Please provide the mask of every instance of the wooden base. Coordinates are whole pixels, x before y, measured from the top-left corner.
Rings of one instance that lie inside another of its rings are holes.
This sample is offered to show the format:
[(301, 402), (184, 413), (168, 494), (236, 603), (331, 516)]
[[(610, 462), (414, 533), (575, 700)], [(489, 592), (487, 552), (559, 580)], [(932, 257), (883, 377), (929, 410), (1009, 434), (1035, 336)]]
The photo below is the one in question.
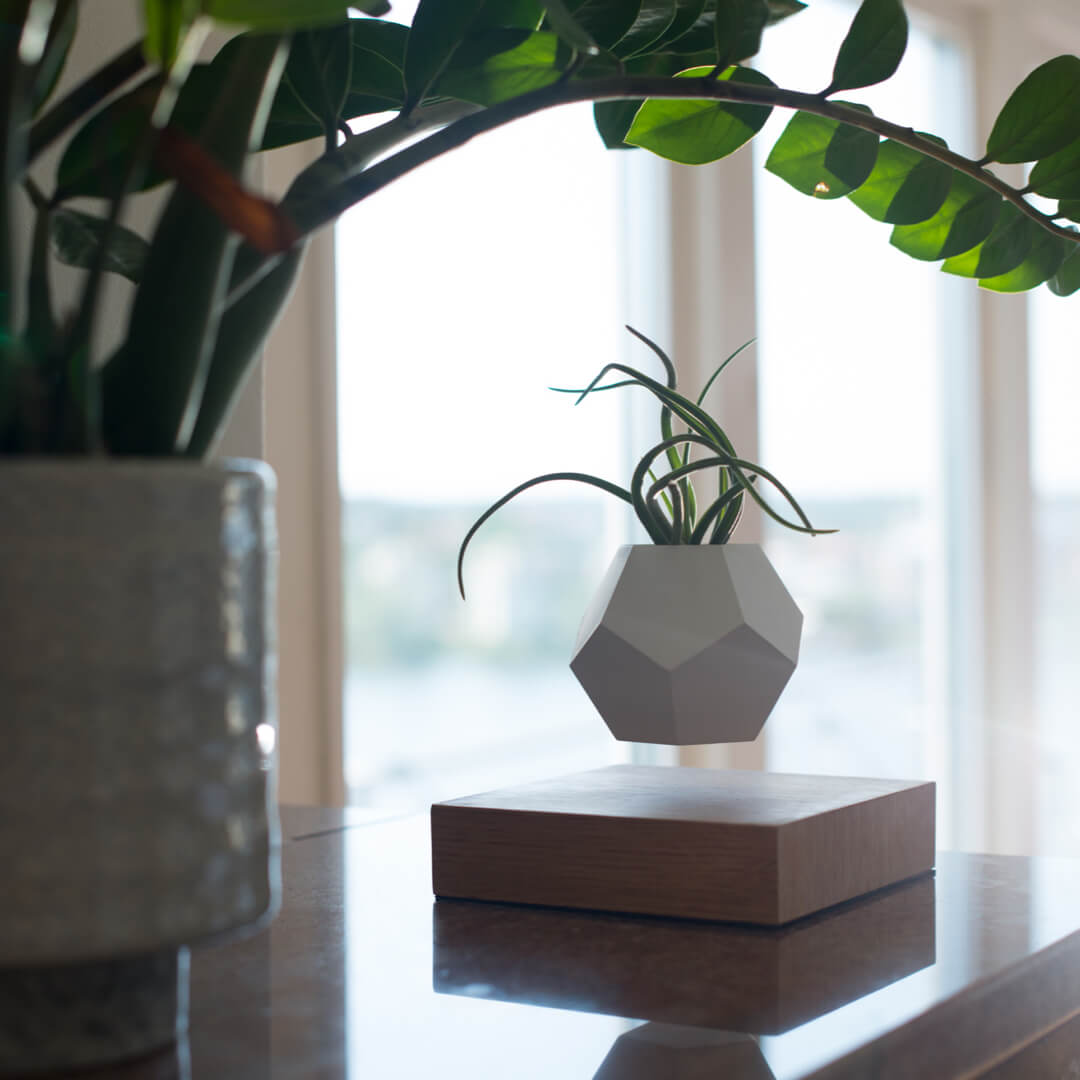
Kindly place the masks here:
[(616, 766), (432, 805), (431, 809), (433, 885), (436, 896), (774, 925), (780, 925), (933, 869), (936, 789), (932, 783), (775, 774), (732, 770)]

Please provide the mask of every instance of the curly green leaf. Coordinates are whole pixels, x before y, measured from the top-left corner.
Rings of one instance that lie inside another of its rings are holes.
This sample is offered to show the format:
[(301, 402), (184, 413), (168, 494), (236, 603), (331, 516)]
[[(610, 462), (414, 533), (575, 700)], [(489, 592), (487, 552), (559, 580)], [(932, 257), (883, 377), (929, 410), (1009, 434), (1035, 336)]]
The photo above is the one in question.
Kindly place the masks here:
[(627, 490), (600, 478), (587, 474), (572, 472), (556, 472), (535, 477), (518, 485), (499, 499), (484, 511), (469, 529), (459, 549), (457, 564), (457, 575), (459, 590), (464, 600), (465, 596), (463, 577), (463, 564), (467, 548), (473, 537), (481, 526), (496, 512), (519, 494), (539, 484), (560, 480), (577, 482), (596, 487), (625, 501), (632, 504), (633, 500)]

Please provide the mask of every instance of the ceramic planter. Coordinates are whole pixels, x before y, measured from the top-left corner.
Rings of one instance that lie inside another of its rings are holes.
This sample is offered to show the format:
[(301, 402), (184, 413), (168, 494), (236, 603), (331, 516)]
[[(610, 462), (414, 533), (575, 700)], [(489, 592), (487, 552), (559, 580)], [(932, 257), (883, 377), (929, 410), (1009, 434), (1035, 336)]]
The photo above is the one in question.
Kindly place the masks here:
[(260, 463), (102, 462), (9, 459), (0, 465), (0, 862), (0, 1072), (71, 1068), (141, 1054), (170, 1043), (186, 1023), (186, 945), (260, 925), (273, 915), (278, 894), (272, 751), (275, 718), (273, 604), (276, 553), (272, 472)]
[(750, 741), (756, 737), (797, 665), (803, 617), (759, 545), (728, 545), (628, 546), (619, 549), (582, 621), (570, 666), (617, 740), (679, 745)]

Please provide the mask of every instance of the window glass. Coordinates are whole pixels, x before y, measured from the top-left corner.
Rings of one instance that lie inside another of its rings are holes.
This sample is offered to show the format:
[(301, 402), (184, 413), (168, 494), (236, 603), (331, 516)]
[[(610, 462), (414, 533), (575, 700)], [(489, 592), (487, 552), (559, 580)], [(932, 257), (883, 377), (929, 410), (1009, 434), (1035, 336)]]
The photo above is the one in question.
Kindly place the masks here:
[(623, 449), (622, 406), (615, 395), (598, 395), (575, 409), (572, 397), (550, 393), (548, 386), (582, 386), (621, 348), (618, 157), (604, 150), (585, 107), (544, 114), (492, 133), (417, 171), (347, 214), (338, 227), (339, 397), (346, 596), (345, 768), (349, 797), (355, 804), (408, 806), (610, 761), (622, 755), (567, 667), (580, 613), (626, 527), (620, 503), (584, 487), (559, 482), (527, 493), (498, 513), (478, 534), (466, 561), (467, 603), (456, 593), (455, 562), (458, 545), (480, 511), (510, 488), (536, 474), (570, 469), (619, 480)]
[[(940, 508), (942, 377), (948, 361), (944, 276), (888, 247), (888, 226), (872, 223), (845, 198), (817, 206), (764, 169), (764, 158), (790, 115), (774, 116), (755, 151), (759, 342), (761, 461), (792, 490), (816, 526), (838, 529), (836, 535), (809, 537), (769, 525), (766, 529), (766, 549), (806, 616), (799, 667), (766, 728), (767, 767), (778, 770), (944, 779), (944, 687), (941, 656), (946, 631), (942, 589), (945, 521)], [(840, 0), (819, 0), (796, 19), (768, 33), (759, 66), (781, 85), (817, 92), (829, 82), (832, 61), (856, 7)], [(849, 94), (889, 119), (957, 138), (935, 103), (934, 87), (960, 58), (928, 29), (915, 24), (904, 63), (889, 84)]]
[(1076, 685), (1077, 659), (1080, 654), (1080, 442), (1075, 408), (1080, 399), (1080, 372), (1075, 355), (1076, 328), (1080, 317), (1080, 298), (1058, 298), (1041, 288), (1030, 297), (1032, 464), (1035, 503), (1036, 675), (1038, 839), (1039, 851), (1073, 855), (1080, 847), (1080, 805), (1075, 794), (1080, 755), (1076, 737), (1077, 698)]

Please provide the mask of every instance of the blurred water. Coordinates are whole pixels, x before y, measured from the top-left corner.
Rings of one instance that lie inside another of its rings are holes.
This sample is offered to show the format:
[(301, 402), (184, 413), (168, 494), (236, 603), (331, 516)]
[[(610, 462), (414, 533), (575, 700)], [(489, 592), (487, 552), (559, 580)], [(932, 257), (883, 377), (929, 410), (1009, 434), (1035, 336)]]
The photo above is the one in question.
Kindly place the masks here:
[(611, 764), (626, 758), (625, 746), (614, 741), (567, 666), (506, 668), (450, 658), (422, 669), (387, 669), (380, 671), (352, 670), (346, 680), (345, 701), (347, 724), (346, 777), (351, 803), (402, 808), (422, 807), (433, 801), (572, 771)]

